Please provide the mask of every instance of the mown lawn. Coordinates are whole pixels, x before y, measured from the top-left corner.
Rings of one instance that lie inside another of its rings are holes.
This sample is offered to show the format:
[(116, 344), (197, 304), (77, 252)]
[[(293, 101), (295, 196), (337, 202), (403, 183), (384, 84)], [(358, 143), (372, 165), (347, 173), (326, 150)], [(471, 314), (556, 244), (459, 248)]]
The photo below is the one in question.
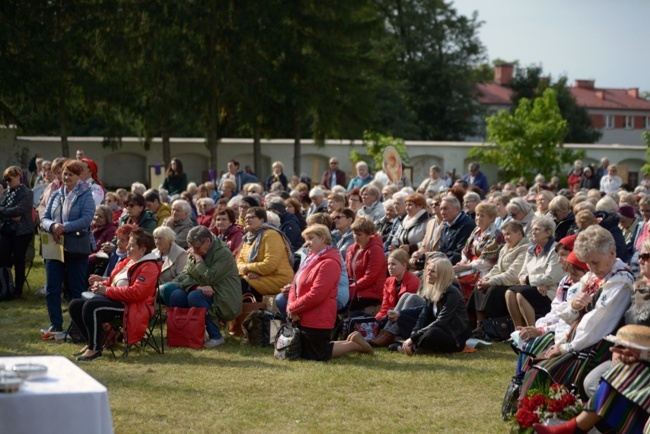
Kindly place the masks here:
[[(508, 433), (511, 427), (500, 419), (501, 400), (514, 368), (515, 355), (506, 344), (496, 344), (472, 354), (408, 357), (381, 349), (373, 356), (354, 354), (326, 363), (275, 361), (270, 349), (241, 347), (237, 338), (229, 338), (225, 346), (209, 350), (167, 348), (163, 357), (150, 350), (134, 351), (126, 358), (114, 359), (108, 351), (102, 359), (79, 366), (108, 388), (116, 433), (235, 432), (362, 432)], [(70, 357), (78, 345), (41, 341), (39, 329), (49, 326), (44, 298), (38, 298), (28, 292), (25, 300), (0, 303), (0, 356), (37, 355), (59, 355)], [(33, 292), (44, 283), (44, 269), (38, 258), (29, 278)]]

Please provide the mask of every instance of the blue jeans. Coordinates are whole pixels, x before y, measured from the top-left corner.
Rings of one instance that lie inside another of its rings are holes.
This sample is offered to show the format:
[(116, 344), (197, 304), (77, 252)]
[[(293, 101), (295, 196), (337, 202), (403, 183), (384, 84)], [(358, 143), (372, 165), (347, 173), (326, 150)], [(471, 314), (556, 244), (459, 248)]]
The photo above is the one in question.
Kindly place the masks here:
[[(194, 290), (188, 293), (179, 288), (171, 293), (169, 307), (176, 307), (187, 308), (196, 307), (209, 309), (213, 302), (213, 298), (205, 296), (200, 290)], [(210, 339), (219, 339), (223, 337), (218, 326), (214, 323), (209, 314), (206, 314), (206, 329)]]
[(77, 299), (81, 297), (81, 293), (87, 290), (88, 286), (86, 272), (88, 262), (88, 258), (74, 259), (65, 256), (65, 263), (55, 260), (50, 260), (46, 261), (46, 302), (51, 325), (62, 329), (63, 323), (61, 304), (62, 282), (66, 279), (71, 293), (72, 299)]

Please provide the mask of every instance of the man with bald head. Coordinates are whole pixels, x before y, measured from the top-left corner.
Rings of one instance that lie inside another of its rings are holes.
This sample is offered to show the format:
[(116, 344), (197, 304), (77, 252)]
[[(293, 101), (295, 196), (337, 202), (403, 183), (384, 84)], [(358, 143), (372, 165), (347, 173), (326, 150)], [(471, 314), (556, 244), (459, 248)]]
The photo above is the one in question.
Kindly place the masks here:
[(329, 161), (329, 169), (324, 172), (321, 180), (321, 184), (325, 190), (329, 190), (336, 185), (340, 185), (347, 188), (346, 179), (345, 171), (344, 173), (339, 167), (339, 160), (333, 156)]

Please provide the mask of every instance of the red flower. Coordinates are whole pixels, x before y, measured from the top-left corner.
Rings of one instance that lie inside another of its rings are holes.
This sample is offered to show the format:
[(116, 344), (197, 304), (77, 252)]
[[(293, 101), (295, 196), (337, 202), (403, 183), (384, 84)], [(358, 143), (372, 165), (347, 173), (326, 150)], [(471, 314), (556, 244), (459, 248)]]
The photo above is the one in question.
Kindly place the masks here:
[(566, 406), (563, 400), (563, 399), (559, 400), (550, 400), (550, 401), (548, 405), (548, 410), (551, 412), (555, 413), (563, 411)]
[(568, 393), (563, 396), (562, 396), (561, 400), (565, 408), (566, 407), (571, 406), (575, 404), (576, 402), (576, 397), (573, 395), (569, 393)]
[(538, 418), (537, 414), (525, 408), (520, 408), (517, 412), (515, 418), (517, 422), (521, 428), (530, 428), (535, 423), (539, 422), (539, 418)]
[(539, 408), (539, 406), (544, 405), (548, 403), (548, 398), (541, 394), (535, 394), (531, 399), (532, 405), (534, 405), (535, 409)]

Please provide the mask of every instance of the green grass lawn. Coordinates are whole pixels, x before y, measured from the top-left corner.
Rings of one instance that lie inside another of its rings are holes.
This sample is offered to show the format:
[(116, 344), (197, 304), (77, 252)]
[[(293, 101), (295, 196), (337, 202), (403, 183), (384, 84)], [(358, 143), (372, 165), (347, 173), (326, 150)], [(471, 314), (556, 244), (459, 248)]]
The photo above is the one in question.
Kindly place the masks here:
[[(208, 350), (166, 348), (162, 357), (151, 350), (135, 350), (126, 358), (113, 358), (109, 351), (101, 359), (79, 366), (108, 388), (115, 431), (119, 433), (227, 432), (385, 432), (476, 433), (504, 433), (510, 431), (510, 425), (500, 420), (501, 401), (515, 366), (515, 355), (506, 344), (495, 344), (471, 354), (409, 357), (379, 349), (373, 357), (355, 353), (327, 363), (277, 361), (273, 358), (272, 349), (241, 347), (237, 338), (229, 338), (225, 346)], [(37, 298), (32, 293), (44, 283), (44, 268), (38, 258), (29, 277), (32, 292), (26, 291), (25, 300), (0, 303), (0, 356), (59, 355), (69, 357), (80, 345), (41, 341), (39, 329), (49, 327), (44, 298)]]

